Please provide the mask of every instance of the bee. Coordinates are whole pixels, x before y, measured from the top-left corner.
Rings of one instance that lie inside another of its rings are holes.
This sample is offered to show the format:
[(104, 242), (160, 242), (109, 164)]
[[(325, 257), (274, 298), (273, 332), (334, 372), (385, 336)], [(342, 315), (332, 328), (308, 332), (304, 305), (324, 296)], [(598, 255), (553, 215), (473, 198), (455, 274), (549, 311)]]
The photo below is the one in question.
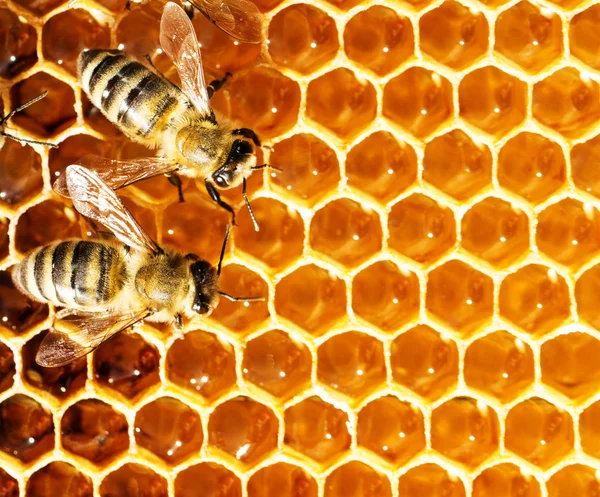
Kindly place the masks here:
[(106, 185), (96, 173), (78, 165), (69, 165), (66, 171), (68, 189), (76, 209), (90, 220), (106, 227), (116, 239), (57, 241), (35, 249), (16, 265), (12, 273), (14, 285), (31, 299), (65, 308), (57, 313), (54, 326), (41, 343), (36, 358), (38, 364), (45, 367), (61, 366), (89, 353), (111, 337), (141, 321), (171, 322), (179, 333), (182, 329), (184, 317), (209, 314), (218, 304), (220, 296), (235, 302), (263, 300), (262, 297), (249, 298), (233, 297), (219, 290), (218, 282), (229, 233), (228, 224), (217, 268), (193, 253), (183, 254), (172, 249), (159, 247), (137, 222), (112, 189)]
[(45, 90), (43, 93), (23, 104), (17, 108), (11, 111), (5, 116), (0, 119), (0, 146), (1, 148), (4, 144), (5, 137), (18, 142), (22, 143), (37, 144), (57, 148), (57, 145), (50, 143), (27, 139), (6, 133), (5, 130), (6, 125), (11, 118), (16, 114), (42, 99), (49, 93)]
[[(206, 190), (213, 201), (229, 212), (235, 225), (235, 211), (220, 198), (218, 189), (228, 189), (242, 184), (242, 194), (256, 230), (259, 230), (246, 193), (246, 178), (255, 170), (271, 166), (257, 164), (253, 146), (260, 147), (261, 143), (255, 132), (248, 128), (233, 129), (217, 122), (209, 100), (222, 81), (214, 82), (207, 88), (204, 80), (200, 49), (193, 26), (182, 8), (170, 1), (165, 6), (161, 20), (160, 41), (162, 49), (174, 63), (182, 83), (181, 89), (122, 52), (107, 50), (88, 50), (81, 53), (78, 62), (80, 84), (95, 106), (129, 138), (150, 148), (158, 148), (161, 157), (118, 161), (95, 156), (87, 156), (77, 163), (96, 171), (111, 188), (118, 189), (143, 179), (165, 173), (177, 187), (182, 201), (181, 184), (177, 174), (193, 178), (204, 178)], [(57, 192), (65, 195), (67, 191), (65, 179), (59, 177), (54, 186)]]

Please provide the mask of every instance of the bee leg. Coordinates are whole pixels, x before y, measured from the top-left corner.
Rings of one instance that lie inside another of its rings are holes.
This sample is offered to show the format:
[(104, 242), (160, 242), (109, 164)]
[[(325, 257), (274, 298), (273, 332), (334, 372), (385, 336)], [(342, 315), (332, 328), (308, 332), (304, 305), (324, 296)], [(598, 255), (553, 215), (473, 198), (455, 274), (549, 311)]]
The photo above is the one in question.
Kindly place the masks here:
[(222, 88), (222, 87), (232, 75), (229, 71), (228, 71), (222, 79), (217, 79), (212, 81), (206, 88), (209, 99), (218, 91)]
[(247, 128), (241, 128), (231, 131), (232, 135), (237, 135), (242, 136), (249, 139), (253, 141), (253, 142), (257, 147), (261, 147), (261, 143), (258, 137), (255, 132), (251, 129)]
[(171, 173), (166, 175), (167, 178), (170, 183), (178, 188), (179, 201), (182, 203), (185, 201), (183, 195), (181, 179), (175, 173)]
[(191, 21), (194, 17), (194, 9), (193, 5), (189, 2), (185, 1), (182, 2), (183, 9)]
[(212, 183), (210, 183), (207, 178), (205, 181), (205, 186), (208, 193), (212, 200), (218, 204), (218, 205), (226, 210), (231, 214), (232, 218), (232, 225), (236, 226), (235, 217), (235, 213), (231, 206), (230, 206), (220, 198), (220, 195)]
[(183, 337), (183, 318), (181, 314), (177, 312), (174, 317), (173, 327), (174, 331), (175, 338), (179, 338)]

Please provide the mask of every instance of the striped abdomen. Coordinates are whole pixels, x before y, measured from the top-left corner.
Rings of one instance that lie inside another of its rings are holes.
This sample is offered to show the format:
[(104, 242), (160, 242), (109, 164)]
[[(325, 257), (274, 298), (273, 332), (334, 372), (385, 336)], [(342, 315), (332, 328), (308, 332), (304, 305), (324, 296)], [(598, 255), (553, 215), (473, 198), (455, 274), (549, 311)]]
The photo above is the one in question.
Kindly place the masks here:
[(93, 241), (74, 240), (56, 242), (36, 249), (27, 255), (14, 269), (13, 277), (16, 287), (36, 300), (71, 308), (93, 307), (109, 303), (122, 287), (124, 270), (122, 260), (117, 250), (109, 244)]
[(99, 50), (87, 50), (80, 54), (78, 64), (80, 84), (94, 105), (100, 109), (105, 116), (133, 140), (148, 144), (157, 143), (160, 139), (160, 135), (172, 115), (177, 115), (191, 105), (180, 90), (148, 70), (145, 66), (117, 51)]

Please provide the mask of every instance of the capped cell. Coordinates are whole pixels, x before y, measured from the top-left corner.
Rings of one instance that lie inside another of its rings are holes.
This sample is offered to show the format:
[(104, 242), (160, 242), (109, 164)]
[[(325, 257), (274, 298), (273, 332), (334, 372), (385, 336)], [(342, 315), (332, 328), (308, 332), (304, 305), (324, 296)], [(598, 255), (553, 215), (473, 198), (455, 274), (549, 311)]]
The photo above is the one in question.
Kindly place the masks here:
[(318, 488), (315, 479), (303, 469), (294, 465), (281, 462), (262, 468), (251, 476), (247, 483), (248, 497), (317, 497), (318, 493)]
[(328, 475), (325, 484), (324, 497), (344, 497), (349, 495), (364, 497), (371, 495), (376, 495), (379, 497), (392, 497), (391, 488), (389, 479), (386, 475), (378, 472), (376, 470), (364, 463), (359, 461), (350, 461), (335, 469), (332, 473)]
[(48, 305), (33, 301), (15, 288), (11, 276), (10, 270), (0, 271), (0, 332), (4, 330), (17, 335), (22, 334), (43, 321), (48, 317)]
[(90, 478), (70, 464), (62, 461), (53, 461), (35, 472), (27, 479), (26, 492), (27, 497), (54, 497), (76, 492), (77, 497), (93, 497), (93, 484)]
[(133, 497), (139, 495), (140, 489), (152, 489), (152, 497), (168, 497), (168, 485), (165, 479), (146, 466), (136, 463), (127, 463), (109, 474), (103, 479), (99, 489), (99, 495), (102, 497)]
[(569, 38), (571, 54), (579, 59), (594, 69), (600, 69), (600, 40), (597, 35), (600, 25), (600, 5), (591, 4), (588, 8), (577, 14), (570, 20), (569, 29)]
[(18, 143), (7, 138), (0, 150), (0, 174), (2, 181), (0, 188), (0, 205), (8, 209), (14, 209), (19, 207), (40, 194), (43, 188), (43, 183), (41, 163), (41, 158), (31, 146)]
[(439, 465), (431, 463), (427, 463), (412, 468), (400, 476), (398, 486), (400, 495), (404, 497), (436, 497), (442, 495), (445, 497), (465, 497), (465, 488), (463, 482), (455, 475), (450, 473)]
[(585, 495), (585, 493), (594, 493), (600, 491), (600, 484), (598, 480), (597, 468), (592, 467), (581, 464), (572, 464), (564, 467), (558, 471), (548, 479), (546, 486), (548, 493), (548, 497), (563, 497), (571, 495)]
[(503, 463), (487, 468), (478, 475), (473, 482), (473, 490), (472, 497), (541, 497), (540, 483), (531, 474), (522, 472), (518, 465), (510, 463)]
[[(242, 493), (241, 483), (238, 477), (232, 472), (226, 468), (218, 464), (211, 462), (203, 462), (198, 464), (190, 466), (178, 473), (175, 479), (174, 487), (175, 497), (206, 497), (210, 496), (221, 497), (241, 497)], [(201, 482), (201, 489), (197, 483)]]
[(4, 79), (10, 79), (31, 68), (38, 61), (37, 52), (37, 33), (34, 27), (21, 20), (15, 13), (5, 7), (0, 10), (0, 28), (4, 41), (0, 50), (0, 77)]

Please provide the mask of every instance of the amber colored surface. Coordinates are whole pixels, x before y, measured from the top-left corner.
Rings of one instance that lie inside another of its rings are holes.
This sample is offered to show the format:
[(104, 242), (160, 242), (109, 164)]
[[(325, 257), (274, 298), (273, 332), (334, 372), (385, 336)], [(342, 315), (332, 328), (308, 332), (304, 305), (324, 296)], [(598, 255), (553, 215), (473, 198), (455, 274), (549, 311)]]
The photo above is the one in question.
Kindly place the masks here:
[(279, 463), (261, 469), (252, 475), (248, 482), (248, 497), (317, 497), (317, 484), (312, 476), (299, 467), (284, 463)]
[(379, 473), (374, 469), (359, 461), (351, 461), (336, 469), (326, 478), (325, 485), (324, 497), (367, 497), (373, 495), (380, 497), (392, 497), (390, 483), (386, 475)]
[(584, 452), (596, 458), (600, 458), (600, 402), (594, 402), (582, 412), (579, 418), (579, 432), (581, 439), (581, 445)]
[(596, 304), (595, 292), (600, 289), (600, 265), (595, 265), (583, 273), (576, 282), (575, 289), (575, 297), (577, 306), (577, 310), (581, 318), (596, 328), (600, 330), (600, 310)]
[(38, 16), (42, 16), (45, 15), (60, 5), (66, 2), (63, 0), (17, 0), (15, 3), (16, 5), (29, 11)]
[(5, 497), (19, 497), (19, 488), (17, 480), (0, 468), (0, 489), (1, 495)]
[(14, 381), (14, 376), (16, 372), (15, 367), (14, 355), (11, 349), (4, 343), (0, 341), (0, 393), (2, 393), (13, 385)]
[(566, 282), (555, 270), (542, 265), (532, 264), (519, 269), (505, 278), (500, 288), (499, 297), (499, 307), (501, 315), (528, 333), (535, 335), (541, 335), (549, 332), (570, 316), (570, 301)]
[(0, 35), (4, 41), (0, 50), (0, 77), (7, 79), (11, 78), (28, 69), (36, 63), (38, 58), (36, 53), (37, 35), (35, 28), (19, 19), (17, 15), (8, 9), (2, 8), (0, 11)]
[(567, 497), (570, 495), (593, 495), (600, 492), (600, 483), (598, 482), (597, 469), (581, 464), (573, 464), (565, 467), (556, 472), (548, 481), (546, 485), (549, 497)]
[(0, 331), (5, 330), (18, 335), (24, 332), (45, 320), (48, 315), (48, 306), (31, 300), (21, 293), (15, 288), (9, 271), (0, 271)]
[(41, 157), (29, 146), (24, 146), (8, 138), (0, 150), (0, 174), (2, 178), (2, 183), (0, 186), (0, 206), (11, 208), (16, 207), (30, 200), (41, 192), (43, 186), (43, 182), (41, 168)]
[(222, 403), (211, 413), (208, 425), (208, 441), (210, 445), (220, 450), (239, 461), (248, 465), (255, 465), (269, 455), (277, 446), (277, 437), (279, 422), (270, 408), (247, 397), (240, 396)]
[(114, 408), (104, 402), (94, 399), (84, 399), (70, 406), (63, 415), (61, 421), (61, 445), (67, 451), (82, 457), (96, 464), (103, 464), (115, 458), (129, 447), (128, 424), (124, 415)]
[(437, 61), (454, 69), (462, 69), (476, 61), (486, 52), (488, 45), (489, 27), (485, 17), (482, 13), (469, 8), (458, 2), (451, 0), (445, 2), (435, 9), (425, 14), (420, 20), (420, 28), (421, 50)]
[(299, 403), (288, 408), (285, 412), (285, 430), (284, 443), (296, 451), (320, 463), (332, 463), (334, 458), (341, 455), (350, 448), (351, 438), (347, 425), (348, 421), (347, 413), (322, 400), (318, 397), (314, 396), (303, 400)]
[(573, 421), (569, 413), (543, 399), (535, 397), (524, 401), (512, 408), (506, 418), (506, 429), (505, 442), (506, 448), (531, 463), (543, 469), (551, 467), (563, 458), (573, 447)]
[(142, 491), (152, 497), (167, 497), (168, 493), (167, 481), (162, 477), (149, 468), (143, 465), (135, 463), (127, 463), (106, 476), (102, 481), (99, 490), (100, 497), (142, 497)]
[(70, 396), (85, 386), (87, 374), (87, 364), (85, 358), (78, 359), (64, 366), (56, 368), (46, 368), (38, 365), (35, 361), (35, 357), (42, 341), (46, 337), (47, 330), (36, 335), (25, 344), (21, 350), (20, 354), (23, 362), (23, 369), (22, 373), (24, 380), (32, 386), (46, 391), (59, 398)]
[(472, 497), (541, 497), (540, 484), (536, 479), (527, 473), (523, 474), (517, 465), (510, 463), (503, 463), (486, 469), (477, 476), (473, 483), (473, 490)]
[(112, 155), (112, 148), (110, 142), (104, 142), (97, 138), (87, 135), (79, 134), (68, 138), (59, 144), (58, 148), (49, 150), (49, 167), (51, 175), (51, 182), (54, 183), (57, 179), (66, 169), (69, 165), (73, 164), (86, 155), (98, 155), (106, 157)]
[(231, 345), (218, 339), (214, 334), (198, 330), (190, 330), (184, 337), (177, 340), (171, 345), (167, 354), (166, 361), (167, 368), (166, 375), (171, 382), (190, 391), (200, 395), (210, 401), (216, 398), (233, 385), (236, 379), (235, 366), (235, 357)]
[(479, 339), (470, 344), (466, 352), (464, 360), (464, 375), (467, 385), (492, 396), (504, 403), (512, 401), (532, 384), (534, 380), (534, 357), (530, 346), (518, 338), (503, 330), (494, 332)]
[(465, 249), (489, 263), (499, 267), (504, 267), (512, 263), (525, 253), (529, 246), (529, 220), (526, 213), (517, 208), (512, 207), (510, 203), (495, 197), (489, 197), (476, 204), (463, 216), (461, 230), (462, 237), (461, 244)]
[(0, 217), (0, 261), (9, 255), (9, 243), (10, 243), (8, 231), (9, 227), (8, 219)]
[(395, 466), (403, 465), (425, 448), (424, 424), (422, 412), (417, 407), (392, 396), (386, 396), (375, 400), (363, 407), (358, 415), (357, 434), (357, 440), (358, 444), (367, 448)]
[(144, 341), (143, 336), (130, 332), (120, 334), (103, 344), (95, 351), (93, 356), (94, 378), (100, 384), (115, 391), (129, 399), (133, 399), (150, 387), (160, 382), (159, 373), (159, 366), (160, 354), (154, 346)]
[(569, 37), (571, 54), (576, 57), (594, 69), (600, 68), (600, 60), (599, 56), (600, 44), (600, 38), (598, 35), (598, 29), (600, 26), (600, 6), (592, 4), (590, 7), (575, 15), (571, 20), (569, 27)]
[(412, 468), (404, 474), (400, 476), (398, 486), (400, 495), (408, 497), (435, 497), (443, 495), (445, 497), (463, 497), (466, 495), (464, 485), (459, 478), (450, 474), (439, 465), (428, 463)]
[[(199, 464), (191, 466), (183, 470), (176, 476), (174, 485), (175, 493), (175, 497), (241, 497), (242, 493), (241, 484), (237, 476), (229, 470), (218, 464), (208, 462), (204, 462)], [(202, 482), (201, 486), (197, 482)]]
[(305, 344), (295, 340), (286, 333), (280, 330), (274, 330), (265, 333), (249, 341), (244, 350), (244, 357), (242, 367), (244, 378), (275, 396), (286, 399), (292, 397), (304, 389), (310, 381), (312, 358), (309, 350)]
[[(506, 143), (500, 150), (498, 158), (498, 181), (501, 186), (533, 203), (538, 203), (544, 200), (562, 186), (565, 182), (566, 169), (564, 156), (559, 144), (539, 134), (527, 132), (523, 132), (510, 139)], [(573, 170), (575, 171), (575, 160), (573, 160)]]
[(31, 475), (27, 483), (26, 491), (26, 495), (30, 497), (92, 497), (93, 493), (93, 485), (91, 479), (80, 472), (72, 465), (65, 462), (55, 461), (40, 469)]
[(571, 156), (572, 178), (576, 186), (582, 190), (596, 197), (600, 197), (600, 175), (595, 168), (586, 167), (595, 160), (599, 153), (600, 137), (595, 137), (587, 141), (576, 145), (571, 150)]

